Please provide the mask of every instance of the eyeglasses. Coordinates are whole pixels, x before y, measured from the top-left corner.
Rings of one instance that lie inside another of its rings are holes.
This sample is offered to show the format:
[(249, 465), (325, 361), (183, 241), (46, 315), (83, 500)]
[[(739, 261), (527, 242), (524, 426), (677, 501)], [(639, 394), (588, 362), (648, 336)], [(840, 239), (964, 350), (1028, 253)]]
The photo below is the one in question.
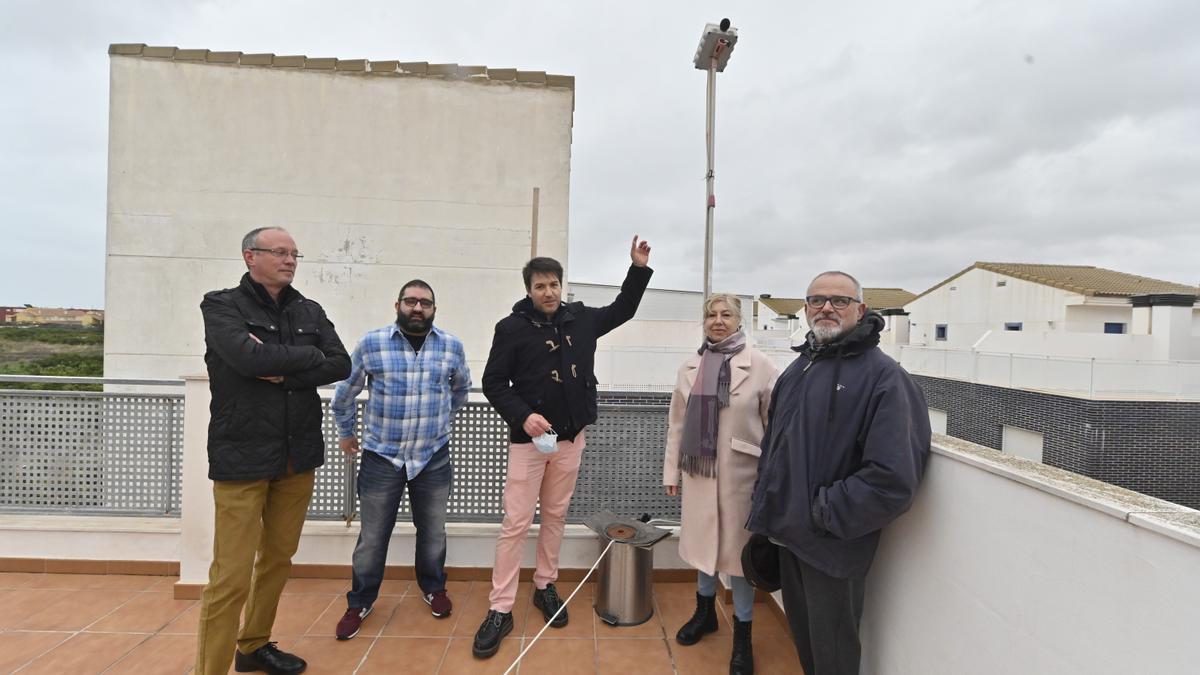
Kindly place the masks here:
[(399, 300), (407, 307), (410, 308), (414, 308), (419, 304), (422, 308), (427, 310), (432, 308), (435, 304), (433, 300), (429, 299), (410, 297), (404, 297)]
[(304, 257), (299, 251), (291, 251), (284, 249), (275, 249), (253, 248), (253, 247), (247, 250), (269, 254), (277, 258), (281, 258), (291, 257), (298, 261), (299, 261)]
[(847, 296), (835, 295), (831, 296), (819, 295), (810, 295), (805, 298), (808, 307), (815, 310), (822, 309), (828, 301), (835, 309), (845, 309), (852, 303), (857, 302), (861, 302), (859, 299)]

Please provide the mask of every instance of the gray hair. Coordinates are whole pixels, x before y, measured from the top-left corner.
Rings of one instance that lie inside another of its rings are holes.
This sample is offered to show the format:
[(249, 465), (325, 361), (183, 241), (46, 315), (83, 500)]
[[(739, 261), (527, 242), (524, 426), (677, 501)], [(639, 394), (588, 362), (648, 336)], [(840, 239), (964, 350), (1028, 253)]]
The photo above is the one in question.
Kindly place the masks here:
[(715, 304), (722, 302), (726, 304), (737, 318), (739, 325), (743, 322), (741, 303), (740, 298), (734, 294), (726, 293), (715, 293), (706, 298), (702, 306), (702, 319), (707, 317)]
[(268, 226), (254, 229), (250, 231), (243, 237), (241, 250), (244, 251), (257, 247), (259, 235), (263, 232), (269, 230), (277, 230), (287, 232), (284, 228), (276, 226)]
[(863, 302), (863, 293), (861, 284), (856, 278), (849, 274), (842, 271), (834, 270), (829, 270), (816, 275), (810, 282), (809, 287), (819, 278), (827, 276), (841, 276), (848, 279), (853, 283), (855, 290), (855, 300)]

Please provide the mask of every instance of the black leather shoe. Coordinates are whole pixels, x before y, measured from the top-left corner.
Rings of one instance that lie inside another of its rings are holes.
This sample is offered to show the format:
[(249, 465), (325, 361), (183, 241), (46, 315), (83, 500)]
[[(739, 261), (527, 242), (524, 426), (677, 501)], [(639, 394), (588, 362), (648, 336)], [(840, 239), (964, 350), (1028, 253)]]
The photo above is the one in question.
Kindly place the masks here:
[(473, 644), (473, 655), (478, 658), (489, 658), (497, 652), (502, 638), (512, 631), (514, 625), (511, 612), (499, 612), (495, 610), (489, 610), (488, 614), (476, 633)]
[(275, 642), (270, 642), (248, 655), (235, 650), (235, 672), (249, 672), (264, 671), (272, 675), (292, 675), (303, 672), (308, 664), (301, 658), (278, 649)]
[(729, 671), (730, 675), (754, 675), (754, 662), (751, 635), (752, 621), (742, 622), (735, 617), (733, 619), (733, 646)]
[[(549, 622), (553, 628), (560, 628), (566, 626), (568, 622), (568, 612), (554, 585), (550, 583), (545, 589), (534, 589), (533, 604), (543, 612), (544, 622)], [(557, 617), (550, 621), (560, 607), (562, 608)]]
[(702, 639), (705, 634), (717, 631), (718, 627), (715, 606), (715, 596), (706, 596), (696, 593), (697, 607), (691, 619), (678, 630), (676, 640), (679, 644), (687, 646), (695, 644)]

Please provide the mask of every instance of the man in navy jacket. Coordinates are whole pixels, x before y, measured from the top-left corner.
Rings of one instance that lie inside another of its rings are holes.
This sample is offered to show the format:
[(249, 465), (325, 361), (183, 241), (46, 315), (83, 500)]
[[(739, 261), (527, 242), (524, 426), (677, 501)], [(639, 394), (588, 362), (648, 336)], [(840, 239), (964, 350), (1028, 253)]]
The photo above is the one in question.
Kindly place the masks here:
[(806, 316), (811, 329), (796, 361), (779, 377), (773, 394), (747, 529), (774, 540), (780, 551), (780, 576), (785, 609), (804, 671), (809, 675), (858, 674), (861, 650), (858, 628), (863, 609), (864, 581), (877, 547), (881, 529), (909, 509), (925, 467), (932, 437), (923, 393), (902, 367), (877, 347), (884, 319), (863, 304), (860, 284), (844, 272), (824, 272), (811, 282), (806, 298)]

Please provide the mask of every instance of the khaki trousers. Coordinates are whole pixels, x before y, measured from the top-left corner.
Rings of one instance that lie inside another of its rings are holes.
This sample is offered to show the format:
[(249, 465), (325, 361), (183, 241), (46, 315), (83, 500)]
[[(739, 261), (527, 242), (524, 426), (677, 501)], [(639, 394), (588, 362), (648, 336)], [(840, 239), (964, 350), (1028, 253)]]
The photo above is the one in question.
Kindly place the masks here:
[[(198, 629), (198, 646), (195, 673), (199, 675), (226, 674), (231, 666), (234, 646), (246, 655), (265, 645), (269, 640), (281, 592), (290, 574), (291, 559), (298, 547), (299, 539), (313, 490), (315, 471), (308, 471), (271, 480), (214, 481), (215, 523), (213, 559), (203, 597)], [(237, 626), (244, 605), (245, 614), (240, 633)]]

